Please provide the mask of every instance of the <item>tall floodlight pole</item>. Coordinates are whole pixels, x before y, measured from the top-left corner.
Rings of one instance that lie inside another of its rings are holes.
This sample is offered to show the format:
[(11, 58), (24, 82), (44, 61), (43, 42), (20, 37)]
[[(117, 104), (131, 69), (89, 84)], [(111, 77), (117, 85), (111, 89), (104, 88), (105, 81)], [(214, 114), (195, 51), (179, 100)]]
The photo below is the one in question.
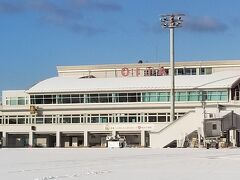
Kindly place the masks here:
[(161, 26), (164, 28), (169, 28), (170, 30), (170, 66), (171, 84), (171, 89), (170, 96), (171, 104), (170, 121), (173, 122), (175, 118), (175, 79), (174, 54), (174, 29), (178, 27), (182, 27), (182, 21), (183, 23), (182, 17), (185, 14), (172, 14), (168, 15), (162, 15), (161, 18)]

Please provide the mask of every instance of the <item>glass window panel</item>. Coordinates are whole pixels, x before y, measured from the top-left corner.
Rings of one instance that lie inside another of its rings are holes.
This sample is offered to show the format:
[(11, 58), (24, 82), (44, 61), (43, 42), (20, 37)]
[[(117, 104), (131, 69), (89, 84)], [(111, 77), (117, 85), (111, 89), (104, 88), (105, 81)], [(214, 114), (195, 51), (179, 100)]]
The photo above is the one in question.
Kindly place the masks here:
[(71, 103), (71, 98), (69, 94), (65, 94), (67, 95), (62, 95), (62, 100), (63, 104), (67, 104)]
[(80, 103), (80, 101), (79, 94), (71, 94), (71, 103)]
[(43, 124), (43, 118), (41, 118), (37, 117), (36, 120), (36, 124)]
[(143, 116), (138, 116), (138, 122), (143, 122)]
[(71, 123), (71, 117), (63, 117), (63, 123)]
[(79, 98), (79, 94), (71, 94), (71, 98)]
[(25, 118), (18, 118), (18, 124), (25, 124)]
[(150, 102), (158, 102), (158, 97), (156, 92), (150, 92), (149, 94), (149, 98)]
[(10, 105), (17, 105), (18, 102), (16, 98), (11, 98), (10, 101)]
[(125, 117), (122, 117), (121, 115), (120, 119), (120, 123), (124, 123), (128, 122), (126, 115)]
[(15, 118), (10, 118), (9, 120), (9, 124), (16, 124), (17, 122)]
[(10, 105), (10, 100), (8, 98), (6, 101), (6, 105)]
[(216, 101), (220, 100), (220, 93), (215, 91), (209, 91), (207, 92), (208, 100), (209, 101)]
[(170, 99), (170, 93), (168, 92), (160, 92), (159, 95), (159, 101), (162, 102), (168, 102)]
[(226, 91), (222, 91), (221, 94), (221, 100), (226, 101), (228, 100), (228, 92)]
[(44, 121), (47, 125), (48, 124), (52, 123), (52, 118), (50, 117), (45, 117)]
[(109, 99), (108, 98), (108, 94), (99, 94), (99, 99), (100, 103), (107, 103)]
[(42, 95), (35, 95), (35, 98), (38, 99), (43, 99), (44, 96)]
[(119, 117), (115, 117), (115, 122), (118, 123), (119, 121)]
[(142, 93), (142, 98), (143, 102), (149, 102), (150, 101), (149, 98), (149, 93), (147, 91), (146, 93)]
[(196, 75), (196, 68), (192, 68), (192, 75)]
[(206, 74), (212, 74), (212, 69), (213, 68), (210, 67), (206, 68)]
[(80, 96), (80, 103), (84, 103), (84, 97), (82, 96)]
[(135, 116), (129, 116), (129, 122), (137, 122), (137, 117)]
[(100, 123), (108, 123), (108, 117), (106, 115), (105, 117), (100, 115)]
[(52, 99), (52, 95), (44, 95), (44, 104), (53, 104)]
[(44, 103), (43, 99), (43, 95), (35, 95), (35, 100), (36, 104), (43, 104)]
[(137, 102), (137, 94), (135, 93), (128, 93), (128, 102)]
[(141, 93), (136, 93), (137, 98), (136, 96), (137, 99), (137, 102), (141, 102)]
[(90, 103), (99, 103), (98, 94), (90, 94), (90, 100), (89, 98)]
[(34, 95), (30, 95), (30, 100), (31, 104), (35, 104), (35, 96)]
[(72, 117), (72, 123), (80, 123), (80, 117)]
[(59, 104), (63, 104), (62, 95), (56, 95), (56, 103)]
[(115, 102), (113, 103), (118, 102), (119, 102), (118, 93), (113, 93), (112, 96), (112, 102)]
[(166, 116), (158, 116), (158, 122), (166, 122)]
[(44, 95), (44, 99), (52, 99), (52, 95)]
[(52, 104), (56, 104), (56, 95), (52, 95)]
[(200, 68), (199, 73), (200, 75), (204, 75), (205, 73), (205, 68)]
[(191, 69), (189, 68), (185, 68), (184, 70), (184, 74), (187, 75), (191, 75)]
[(86, 121), (85, 122), (85, 117), (81, 117), (81, 119), (80, 117), (81, 123), (85, 123)]
[(175, 74), (179, 75), (183, 75), (184, 73), (184, 69), (182, 68), (177, 69), (175, 70)]
[(211, 74), (212, 74), (212, 68), (210, 67), (206, 67), (208, 68), (200, 68), (199, 73), (200, 75)]
[(188, 101), (199, 101), (200, 97), (199, 99), (200, 95), (199, 97), (199, 92), (195, 91), (189, 91), (188, 94)]
[(148, 116), (148, 122), (157, 122), (157, 116)]
[(176, 91), (175, 96), (176, 101), (186, 101), (187, 100), (187, 96), (186, 92), (177, 92)]
[(127, 102), (127, 93), (120, 93), (118, 94), (119, 96), (119, 102)]
[(18, 105), (25, 105), (25, 97), (18, 97)]
[(99, 117), (93, 117), (92, 115), (91, 119), (91, 123), (99, 123)]

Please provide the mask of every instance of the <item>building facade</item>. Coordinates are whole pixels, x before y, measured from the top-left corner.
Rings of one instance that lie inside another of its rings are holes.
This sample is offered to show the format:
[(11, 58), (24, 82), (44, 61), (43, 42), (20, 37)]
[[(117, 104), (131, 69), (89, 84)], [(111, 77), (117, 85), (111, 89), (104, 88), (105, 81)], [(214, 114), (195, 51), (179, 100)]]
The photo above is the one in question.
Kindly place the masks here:
[[(156, 64), (148, 63), (78, 66), (57, 66), (58, 76), (41, 81), (29, 89), (25, 90), (7, 91), (2, 91), (2, 106), (0, 110), (0, 134), (3, 147), (106, 147), (106, 137), (110, 135), (124, 136), (129, 147), (164, 147), (176, 139), (179, 147), (188, 134), (197, 131), (200, 136), (204, 136), (203, 125), (204, 119), (221, 117), (232, 111), (239, 113), (240, 61), (204, 61), (202, 62), (177, 62), (175, 67), (175, 101), (176, 105), (175, 114), (175, 121), (170, 122), (170, 87), (169, 64), (165, 63)], [(219, 110), (219, 105), (224, 106), (224, 110)]]

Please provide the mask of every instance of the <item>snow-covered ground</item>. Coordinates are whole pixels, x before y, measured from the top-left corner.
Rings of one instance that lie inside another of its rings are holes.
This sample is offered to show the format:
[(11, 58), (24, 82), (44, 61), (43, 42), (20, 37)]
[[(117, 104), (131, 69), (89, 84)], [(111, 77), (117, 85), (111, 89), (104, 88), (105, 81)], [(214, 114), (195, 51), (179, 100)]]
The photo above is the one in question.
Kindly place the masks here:
[(116, 180), (120, 179), (133, 180), (205, 180), (219, 180), (240, 179), (240, 149), (165, 149), (137, 149), (133, 148), (117, 149), (56, 149), (30, 149), (0, 149), (0, 180), (7, 180), (77, 180), (82, 179), (90, 180), (94, 179), (101, 180)]

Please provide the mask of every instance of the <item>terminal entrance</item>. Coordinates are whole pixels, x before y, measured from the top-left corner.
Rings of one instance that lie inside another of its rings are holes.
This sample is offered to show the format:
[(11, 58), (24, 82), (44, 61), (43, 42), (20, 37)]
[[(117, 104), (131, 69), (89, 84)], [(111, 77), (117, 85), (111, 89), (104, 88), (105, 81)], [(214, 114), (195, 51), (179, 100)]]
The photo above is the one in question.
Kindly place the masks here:
[(84, 134), (82, 133), (61, 133), (61, 147), (83, 147), (84, 145)]
[(28, 147), (29, 143), (28, 143), (29, 141), (28, 134), (12, 134), (8, 133), (7, 138), (7, 147)]
[(109, 132), (110, 133), (98, 132), (100, 133), (96, 132), (90, 132), (88, 135), (88, 143), (89, 147), (107, 147), (106, 137), (112, 134)]
[(56, 136), (53, 132), (53, 134), (46, 134), (38, 133), (34, 133), (33, 138), (33, 146), (36, 147), (55, 147), (56, 145)]
[(140, 147), (141, 145), (141, 133), (139, 132), (118, 132), (119, 136), (121, 137), (125, 137), (126, 141), (127, 147)]

